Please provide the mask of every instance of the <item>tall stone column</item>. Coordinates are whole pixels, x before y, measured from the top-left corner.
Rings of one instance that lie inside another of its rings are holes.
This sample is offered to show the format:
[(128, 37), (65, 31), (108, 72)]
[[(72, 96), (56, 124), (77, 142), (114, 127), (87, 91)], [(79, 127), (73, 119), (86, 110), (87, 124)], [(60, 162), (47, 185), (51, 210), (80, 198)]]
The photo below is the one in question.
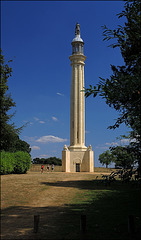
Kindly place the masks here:
[(74, 108), (74, 113), (72, 117), (71, 118), (74, 123), (74, 129), (73, 127), (74, 137), (73, 142), (75, 146), (77, 143), (77, 121), (78, 117), (77, 112), (78, 110), (77, 97), (78, 94), (77, 89), (78, 80), (77, 75), (78, 69), (77, 71), (77, 66), (75, 63), (74, 68), (74, 80), (73, 78), (74, 84), (74, 90), (73, 88), (74, 94), (73, 102)]
[(73, 54), (73, 55), (69, 57), (71, 61), (72, 72), (71, 85), (71, 105), (70, 128), (70, 145), (69, 149), (86, 149), (85, 144), (85, 97), (83, 92), (82, 92), (84, 85), (84, 67), (85, 63), (84, 62), (86, 58), (83, 54), (78, 52), (77, 54)]
[(86, 57), (83, 53), (83, 49), (84, 43), (81, 37), (80, 36), (80, 25), (76, 23), (75, 33), (75, 37), (72, 42), (72, 54), (69, 58), (71, 62), (72, 71), (71, 72), (71, 96), (70, 119), (70, 145), (68, 148), (64, 145), (64, 149), (62, 152), (62, 161), (63, 171), (70, 172), (80, 171), (93, 172), (93, 152), (91, 146), (91, 145), (87, 148), (85, 145), (85, 95), (82, 91), (84, 88), (84, 69)]
[(78, 90), (79, 88), (78, 92), (79, 96), (78, 95), (79, 103), (79, 107), (78, 112), (79, 110), (79, 114), (78, 118), (79, 116), (78, 129), (78, 142), (81, 146), (82, 144), (82, 110), (83, 112), (82, 105), (82, 91), (81, 93), (82, 87), (82, 83), (81, 79), (82, 79), (81, 69), (81, 65), (78, 66), (79, 70), (79, 83)]
[[(83, 111), (82, 114), (82, 120), (83, 118), (82, 125), (82, 137), (83, 141), (82, 139), (83, 144), (85, 144), (85, 111)], [(84, 66), (82, 66), (82, 86), (84, 87), (85, 86), (84, 81)], [(83, 93), (82, 102), (82, 109), (85, 109), (85, 97), (83, 92), (82, 95)]]

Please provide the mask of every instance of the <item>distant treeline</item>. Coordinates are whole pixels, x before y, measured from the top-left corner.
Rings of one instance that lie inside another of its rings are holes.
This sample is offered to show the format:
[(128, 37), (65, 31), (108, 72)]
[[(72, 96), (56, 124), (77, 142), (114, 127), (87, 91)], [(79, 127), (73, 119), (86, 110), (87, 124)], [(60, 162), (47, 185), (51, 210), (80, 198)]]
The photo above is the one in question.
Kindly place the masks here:
[(51, 158), (34, 158), (32, 162), (34, 164), (47, 164), (51, 165), (52, 164), (60, 166), (62, 165), (62, 160), (59, 158), (53, 157), (49, 157)]

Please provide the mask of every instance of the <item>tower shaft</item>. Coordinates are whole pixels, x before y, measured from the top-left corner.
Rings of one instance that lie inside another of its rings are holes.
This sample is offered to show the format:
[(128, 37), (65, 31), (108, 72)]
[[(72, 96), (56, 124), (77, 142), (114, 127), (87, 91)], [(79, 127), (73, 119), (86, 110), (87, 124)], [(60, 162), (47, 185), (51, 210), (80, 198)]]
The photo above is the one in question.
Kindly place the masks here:
[(85, 63), (84, 62), (86, 58), (84, 55), (80, 54), (76, 54), (69, 57), (71, 61), (72, 70), (71, 81), (71, 102), (70, 131), (70, 148), (78, 148), (82, 149), (85, 148), (85, 99), (84, 92), (82, 92), (82, 91), (84, 87), (84, 67)]

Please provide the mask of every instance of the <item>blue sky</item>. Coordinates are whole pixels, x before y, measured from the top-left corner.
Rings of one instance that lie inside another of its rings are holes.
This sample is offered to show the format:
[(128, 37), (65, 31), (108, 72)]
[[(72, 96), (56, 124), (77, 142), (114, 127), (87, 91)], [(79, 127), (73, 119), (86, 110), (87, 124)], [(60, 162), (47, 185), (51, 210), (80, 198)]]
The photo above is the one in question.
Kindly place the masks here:
[[(80, 23), (81, 36), (84, 41), (84, 53), (87, 57), (85, 64), (85, 88), (90, 84), (94, 85), (98, 83), (99, 77), (108, 78), (112, 73), (109, 64), (122, 65), (123, 61), (119, 49), (114, 49), (107, 47), (111, 42), (103, 42), (102, 30), (101, 26), (105, 25), (111, 29), (123, 24), (124, 19), (118, 19), (116, 14), (122, 12), (124, 4), (123, 1), (1, 1), (1, 47), (6, 60), (13, 59), (13, 63), (9, 63), (13, 70), (12, 76), (9, 80), (9, 89), (13, 99), (16, 103), (16, 114), (13, 120), (18, 128), (27, 122), (28, 124), (21, 133), (20, 138), (28, 142), (32, 149), (31, 154), (32, 158), (39, 157), (48, 157), (52, 156), (61, 157), (64, 144), (69, 146), (70, 140), (70, 97), (71, 75), (71, 69), (69, 57), (72, 53), (71, 42), (75, 35), (75, 25), (78, 21)], [(86, 146), (91, 144), (94, 151), (95, 163), (96, 167), (101, 166), (98, 160), (99, 154), (106, 150), (112, 145), (125, 144), (126, 140), (119, 141), (115, 138), (130, 131), (124, 124), (117, 130), (108, 130), (107, 127), (113, 124), (118, 116), (117, 112), (106, 105), (104, 100), (98, 97), (96, 99), (90, 97), (86, 99)]]

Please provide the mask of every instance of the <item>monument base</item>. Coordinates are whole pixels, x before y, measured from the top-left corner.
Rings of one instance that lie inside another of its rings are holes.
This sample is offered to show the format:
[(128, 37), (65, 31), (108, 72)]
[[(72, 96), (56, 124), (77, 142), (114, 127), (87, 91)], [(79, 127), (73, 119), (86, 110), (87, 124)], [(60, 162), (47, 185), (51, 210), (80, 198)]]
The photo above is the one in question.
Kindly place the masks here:
[(94, 172), (94, 155), (91, 146), (87, 147), (78, 148), (74, 148), (70, 146), (69, 149), (68, 149), (65, 144), (64, 149), (62, 152), (62, 171), (65, 172)]

